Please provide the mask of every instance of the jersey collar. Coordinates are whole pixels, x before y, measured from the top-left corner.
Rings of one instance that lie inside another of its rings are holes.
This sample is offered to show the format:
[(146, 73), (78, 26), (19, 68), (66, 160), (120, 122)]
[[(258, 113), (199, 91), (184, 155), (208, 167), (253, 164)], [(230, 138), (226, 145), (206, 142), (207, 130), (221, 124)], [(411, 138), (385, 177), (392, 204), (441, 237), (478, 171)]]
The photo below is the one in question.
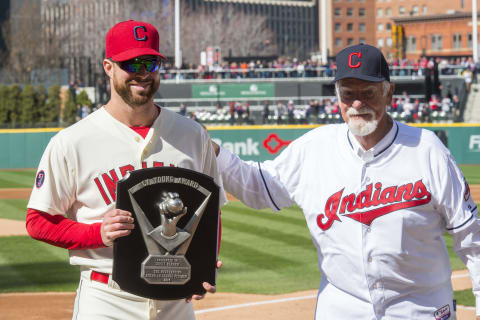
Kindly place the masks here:
[(352, 151), (361, 159), (367, 162), (372, 160), (376, 157), (381, 154), (385, 151), (392, 145), (396, 138), (398, 134), (399, 128), (396, 122), (397, 121), (393, 121), (393, 126), (389, 131), (375, 146), (368, 150), (365, 150), (355, 138), (351, 132), (347, 129), (347, 139)]

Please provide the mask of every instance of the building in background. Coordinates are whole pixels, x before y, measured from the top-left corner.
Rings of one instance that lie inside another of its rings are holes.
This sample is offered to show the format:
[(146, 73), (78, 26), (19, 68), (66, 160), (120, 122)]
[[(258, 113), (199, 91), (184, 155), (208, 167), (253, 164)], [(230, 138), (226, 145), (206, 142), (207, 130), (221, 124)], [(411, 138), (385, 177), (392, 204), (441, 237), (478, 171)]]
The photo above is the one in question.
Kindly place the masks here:
[[(214, 10), (223, 6), (232, 6), (237, 10), (241, 10), (248, 15), (256, 16), (263, 15), (267, 17), (268, 26), (275, 36), (271, 43), (277, 46), (278, 55), (285, 55), (294, 56), (302, 59), (309, 58), (312, 53), (319, 50), (318, 0), (290, 0), (286, 1), (270, 0), (186, 0), (182, 2), (189, 5), (195, 10), (205, 10), (209, 11)], [(235, 52), (230, 53), (235, 56)]]
[[(380, 48), (388, 60), (405, 58), (414, 60), (422, 55), (431, 56), (444, 56), (453, 57), (472, 56), (472, 33), (471, 16), (472, 4), (470, 0), (332, 0), (326, 0), (327, 49), (329, 58), (333, 58), (340, 50), (351, 44), (366, 43)], [(319, 8), (319, 22), (322, 18), (322, 12)], [(322, 0), (318, 0), (320, 9)]]
[(326, 32), (332, 34), (326, 38), (330, 40), (328, 47), (329, 56), (335, 56), (339, 51), (348, 46), (360, 43), (365, 43), (374, 45), (375, 41), (375, 31), (373, 22), (375, 19), (374, 11), (375, 5), (375, 0), (327, 0), (332, 2), (331, 5), (330, 19), (328, 19), (327, 28), (330, 27), (332, 29)]
[[(14, 55), (26, 55), (17, 59), (18, 68), (23, 67), (35, 59), (39, 60), (38, 64), (46, 69), (57, 68), (68, 70), (70, 79), (87, 86), (94, 86), (103, 75), (102, 61), (104, 57), (104, 35), (113, 24), (128, 19), (137, 19), (153, 23), (161, 33), (160, 50), (173, 58), (174, 42), (173, 0), (14, 0), (3, 0), (0, 6), (0, 20), (5, 20), (10, 10), (10, 29), (16, 33), (17, 48), (8, 48), (4, 32), (0, 36), (0, 51), (5, 47)], [(326, 0), (327, 55), (331, 59), (346, 46), (359, 43), (366, 43), (379, 47), (388, 59), (402, 58), (415, 59), (421, 55), (454, 57), (471, 56), (472, 42), (470, 15), (472, 10), (470, 0)], [(259, 37), (244, 27), (257, 19), (266, 19), (266, 26), (271, 32), (271, 37), (261, 41), (263, 46), (270, 46), (275, 49), (274, 56), (286, 56), (304, 60), (321, 51), (321, 0), (180, 0), (182, 8), (190, 8), (189, 16), (181, 18), (182, 24), (182, 43), (184, 61), (194, 65), (200, 63), (201, 51), (213, 48), (218, 51), (222, 59), (235, 57), (249, 59), (262, 56), (249, 53), (258, 51), (241, 50), (247, 46), (242, 41)], [(213, 13), (221, 8), (229, 8), (235, 12), (242, 12), (244, 18), (234, 21), (234, 30), (219, 29), (205, 30)], [(227, 39), (234, 35), (236, 46), (229, 46), (218, 40), (221, 34)], [(207, 12), (207, 20), (199, 27), (199, 15)], [(18, 74), (25, 73), (37, 67), (18, 69)], [(31, 38), (33, 33), (39, 39), (38, 44)]]
[[(101, 62), (104, 57), (104, 35), (111, 26), (117, 22), (129, 19), (138, 19), (152, 23), (158, 28), (161, 35), (160, 49), (172, 58), (174, 48), (173, 1), (163, 0), (111, 0), (107, 1), (87, 0), (38, 0), (42, 2), (40, 11), (44, 39), (55, 39), (61, 43), (62, 65), (70, 70), (72, 79), (78, 80), (87, 85), (92, 85), (103, 72)], [(189, 16), (181, 18), (182, 32), (182, 41), (199, 42), (211, 37), (215, 38), (215, 33), (200, 30), (195, 15), (228, 7), (241, 12), (250, 20), (236, 22), (240, 33), (240, 26), (248, 23), (257, 17), (267, 17), (267, 27), (272, 31), (273, 37), (264, 41), (265, 46), (275, 46), (276, 55), (286, 55), (303, 59), (308, 58), (319, 49), (318, 38), (318, 13), (317, 0), (295, 0), (285, 1), (259, 0), (255, 1), (235, 0), (181, 0), (182, 8), (190, 8)], [(207, 48), (199, 49), (185, 44), (181, 45), (190, 55), (189, 63), (200, 64), (200, 51)], [(239, 50), (237, 43), (237, 50), (220, 48), (223, 57), (247, 56)], [(243, 39), (256, 36), (244, 31)], [(209, 46), (218, 47), (217, 41), (211, 40)], [(192, 59), (191, 51), (197, 51)]]
[[(4, 1), (0, 1), (0, 25), (3, 26), (5, 22), (8, 18), (10, 12), (11, 0), (2, 0)], [(5, 28), (0, 29), (0, 57), (3, 57), (0, 61), (0, 65), (2, 65), (7, 62), (4, 58), (7, 53), (6, 51), (7, 49), (7, 45), (6, 41), (7, 41), (5, 33)]]
[(401, 18), (394, 18), (394, 24), (401, 27), (404, 34), (404, 57), (410, 60), (417, 59), (422, 56), (431, 57), (445, 57), (452, 58), (471, 57), (473, 45), (472, 36), (472, 13), (454, 12), (447, 14), (436, 14), (424, 16), (417, 16)]
[[(127, 0), (110, 0), (106, 1), (88, 0), (41, 0), (40, 15), (43, 41), (42, 45), (49, 46), (54, 43), (59, 45), (60, 67), (68, 69), (70, 74), (70, 81), (78, 81), (81, 85), (94, 86), (98, 78), (104, 75), (102, 63), (105, 56), (105, 36), (107, 32), (115, 23), (129, 19), (154, 20), (160, 19), (157, 15), (161, 14), (165, 2), (154, 0), (140, 0), (135, 2)], [(170, 7), (167, 2), (168, 11)], [(162, 27), (168, 24), (164, 23)]]
[[(451, 52), (439, 49), (439, 41), (436, 37), (440, 35), (445, 45), (451, 39), (457, 30), (450, 28), (454, 25), (462, 30), (466, 29), (468, 25), (468, 12), (471, 20), (471, 0), (375, 0), (375, 27), (376, 41), (374, 44), (382, 50), (386, 57), (390, 59), (401, 58), (413, 58), (422, 54), (422, 49), (426, 55), (456, 55), (455, 50)], [(465, 41), (465, 50), (466, 46), (467, 31), (465, 31), (463, 36)], [(458, 15), (462, 15), (463, 12), (463, 22), (459, 22)], [(450, 21), (445, 26), (440, 25), (446, 21)], [(434, 31), (435, 37), (428, 32)], [(421, 32), (425, 32), (422, 38)], [(450, 48), (447, 45), (444, 49)], [(457, 22), (452, 24), (452, 20)], [(471, 23), (469, 26), (471, 31)]]

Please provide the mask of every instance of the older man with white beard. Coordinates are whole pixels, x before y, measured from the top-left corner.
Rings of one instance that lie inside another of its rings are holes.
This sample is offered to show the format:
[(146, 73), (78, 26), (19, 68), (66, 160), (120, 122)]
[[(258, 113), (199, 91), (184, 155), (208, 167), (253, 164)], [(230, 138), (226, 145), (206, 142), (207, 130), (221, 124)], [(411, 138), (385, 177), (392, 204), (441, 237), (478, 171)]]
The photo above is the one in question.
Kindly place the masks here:
[(448, 231), (453, 237), (455, 251), (469, 269), (477, 304), (477, 320), (480, 316), (480, 226), (477, 207), (470, 194), (468, 185), (450, 153), (433, 132), (395, 122), (386, 112), (394, 91), (394, 85), (390, 81), (388, 66), (381, 52), (375, 47), (360, 44), (343, 49), (336, 57), (337, 69), (335, 84), (342, 116), (346, 123), (323, 126), (310, 131), (294, 141), (274, 160), (261, 163), (245, 162), (226, 150), (216, 146), (218, 164), (225, 189), (252, 208), (270, 208), (276, 211), (296, 203), (303, 211), (314, 244), (318, 253), (318, 263), (322, 276), (318, 294), (315, 319), (329, 320), (346, 319), (397, 319), (436, 320), (455, 319), (455, 306), (450, 278), (451, 271), (443, 234)]

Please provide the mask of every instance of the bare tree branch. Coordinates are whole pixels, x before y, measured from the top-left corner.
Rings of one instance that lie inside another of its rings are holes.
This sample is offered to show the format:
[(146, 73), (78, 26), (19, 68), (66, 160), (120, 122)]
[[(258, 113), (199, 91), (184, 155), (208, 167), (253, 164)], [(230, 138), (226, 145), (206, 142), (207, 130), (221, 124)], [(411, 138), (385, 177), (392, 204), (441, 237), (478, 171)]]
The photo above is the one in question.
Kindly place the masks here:
[(215, 47), (219, 47), (225, 54), (231, 50), (233, 56), (252, 56), (269, 55), (276, 52), (276, 48), (272, 41), (274, 38), (273, 32), (267, 27), (267, 17), (260, 15), (247, 15), (243, 11), (234, 9), (234, 7), (226, 5), (215, 9), (211, 12), (203, 11), (194, 11), (185, 6), (182, 11), (182, 26), (181, 24), (183, 56), (185, 62), (199, 62), (200, 52), (210, 46)]

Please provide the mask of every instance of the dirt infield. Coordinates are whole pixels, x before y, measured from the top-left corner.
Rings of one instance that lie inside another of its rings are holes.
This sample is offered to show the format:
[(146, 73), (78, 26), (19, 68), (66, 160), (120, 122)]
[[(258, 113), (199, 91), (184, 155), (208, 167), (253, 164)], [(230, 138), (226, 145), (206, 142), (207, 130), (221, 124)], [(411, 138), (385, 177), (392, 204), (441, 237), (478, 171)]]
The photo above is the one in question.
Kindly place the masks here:
[[(213, 295), (209, 295), (203, 300), (194, 302), (197, 320), (242, 320), (246, 319), (255, 320), (270, 320), (313, 319), (315, 306), (315, 299), (316, 291), (303, 291), (294, 293), (274, 296), (268, 295), (237, 294), (229, 293), (217, 293)], [(73, 306), (75, 293), (23, 293), (21, 294), (0, 294), (0, 308), (3, 320), (49, 320), (53, 319), (60, 320), (68, 320), (72, 318)], [(458, 306), (457, 313), (457, 320), (475, 320), (474, 308)]]
[[(316, 291), (304, 291), (281, 295), (262, 295), (227, 293), (217, 293), (213, 295), (209, 295), (203, 300), (194, 302), (197, 320), (242, 320), (246, 319), (255, 320), (279, 320), (302, 319), (313, 319), (315, 306)], [(1, 320), (48, 320), (52, 319), (61, 320), (71, 319), (75, 294), (70, 293), (22, 293), (0, 294)], [(0, 219), (0, 236), (21, 235), (26, 235), (24, 222)], [(467, 270), (453, 272), (452, 283), (455, 291), (471, 288), (471, 284)], [(31, 189), (0, 189), (0, 199), (20, 199), (29, 197)], [(475, 319), (475, 308), (458, 306), (457, 315), (457, 320), (468, 320)], [(480, 185), (471, 185), (471, 192), (476, 202), (480, 202)], [(228, 200), (236, 200), (230, 196)]]
[(30, 196), (32, 188), (3, 188), (1, 189), (0, 190), (0, 199), (28, 199)]

